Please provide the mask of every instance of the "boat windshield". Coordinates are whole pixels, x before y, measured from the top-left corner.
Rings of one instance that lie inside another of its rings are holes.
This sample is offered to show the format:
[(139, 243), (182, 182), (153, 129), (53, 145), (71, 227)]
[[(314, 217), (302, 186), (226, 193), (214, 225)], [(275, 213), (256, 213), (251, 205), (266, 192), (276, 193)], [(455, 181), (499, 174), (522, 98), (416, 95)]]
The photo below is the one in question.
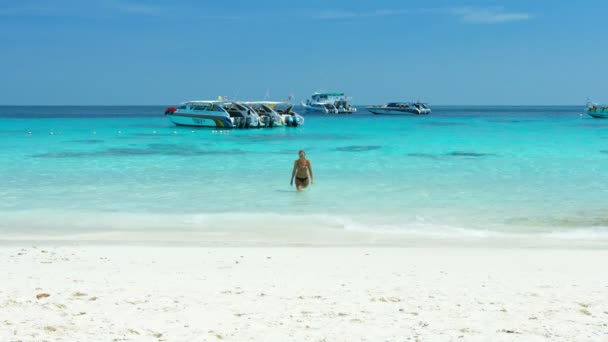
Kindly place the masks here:
[(346, 107), (348, 106), (348, 102), (344, 100), (338, 100), (340, 101), (336, 101), (334, 104), (339, 107)]
[(237, 103), (227, 103), (222, 106), (226, 109), (232, 109), (242, 111), (246, 110), (247, 109), (243, 106)]
[(245, 117), (245, 114), (244, 114), (247, 110), (245, 107), (237, 103), (226, 103), (222, 105), (223, 109), (228, 112), (228, 114), (232, 117)]
[(250, 107), (256, 112), (260, 115), (269, 115), (273, 113), (273, 110), (267, 106), (262, 104), (251, 104)]
[(293, 105), (286, 103), (279, 103), (274, 105), (273, 110), (280, 114), (288, 114), (290, 113), (292, 108), (293, 108)]
[(185, 105), (191, 109), (189, 110), (204, 111), (222, 111), (222, 110), (219, 105), (218, 105), (214, 103), (189, 103)]

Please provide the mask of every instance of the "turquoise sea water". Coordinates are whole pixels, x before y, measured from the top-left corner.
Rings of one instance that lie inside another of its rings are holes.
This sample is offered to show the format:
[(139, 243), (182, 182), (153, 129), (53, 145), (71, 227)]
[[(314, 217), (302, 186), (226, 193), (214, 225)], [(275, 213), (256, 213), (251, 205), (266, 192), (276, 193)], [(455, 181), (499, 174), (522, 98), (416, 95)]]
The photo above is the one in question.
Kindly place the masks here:
[[(307, 115), (305, 127), (224, 131), (175, 127), (162, 114), (165, 107), (124, 107), (0, 107), (0, 231), (5, 240), (42, 236), (108, 238), (119, 240), (124, 233), (135, 239), (152, 236), (177, 241), (220, 241), (246, 237), (262, 243), (280, 236), (291, 242), (335, 239), (352, 234), (384, 235), (394, 237), (427, 236), (445, 239), (523, 236), (608, 242), (608, 121), (584, 116), (582, 107), (435, 107), (432, 115), (421, 117), (374, 116), (361, 109), (358, 114), (341, 116)], [(309, 190), (299, 194), (289, 187), (290, 169), (299, 149), (305, 149), (316, 173), (316, 184)]]

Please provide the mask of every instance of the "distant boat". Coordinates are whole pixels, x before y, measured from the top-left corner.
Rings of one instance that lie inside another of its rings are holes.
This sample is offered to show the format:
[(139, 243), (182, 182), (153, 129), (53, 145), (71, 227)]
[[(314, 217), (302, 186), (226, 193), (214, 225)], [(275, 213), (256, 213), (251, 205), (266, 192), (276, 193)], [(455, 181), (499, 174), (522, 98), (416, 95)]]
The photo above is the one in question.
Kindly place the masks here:
[(382, 115), (426, 115), (431, 113), (431, 110), (428, 105), (429, 104), (417, 102), (392, 102), (385, 105), (377, 106), (372, 106), (365, 108), (373, 114)]
[(305, 108), (307, 112), (313, 112), (329, 114), (350, 114), (355, 112), (358, 110), (350, 104), (348, 99), (344, 93), (323, 93), (317, 92), (312, 94), (310, 99), (307, 99), (306, 102), (302, 102), (301, 105)]
[(586, 113), (591, 116), (595, 118), (608, 118), (608, 105), (599, 105), (588, 100), (587, 104)]

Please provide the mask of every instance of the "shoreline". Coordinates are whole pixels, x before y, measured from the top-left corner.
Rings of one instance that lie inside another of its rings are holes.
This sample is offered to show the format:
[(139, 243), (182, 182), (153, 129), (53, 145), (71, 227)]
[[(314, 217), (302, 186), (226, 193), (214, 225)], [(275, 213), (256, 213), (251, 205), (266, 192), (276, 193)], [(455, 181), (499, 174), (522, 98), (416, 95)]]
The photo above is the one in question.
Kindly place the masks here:
[(75, 233), (61, 232), (32, 233), (26, 232), (4, 232), (0, 238), (0, 247), (22, 247), (41, 246), (50, 247), (79, 246), (134, 247), (201, 248), (269, 248), (280, 247), (303, 248), (438, 248), (507, 249), (570, 250), (608, 250), (608, 238), (605, 234), (589, 231), (558, 233), (507, 233), (470, 230), (468, 235), (458, 230), (446, 232), (380, 232), (319, 227), (304, 229), (300, 227), (282, 228), (274, 227), (236, 230), (216, 228), (207, 230), (182, 230), (168, 231), (162, 230), (134, 231), (111, 230), (100, 232)]
[(312, 214), (289, 215), (276, 213), (204, 214), (193, 215), (125, 213), (66, 212), (59, 214), (48, 210), (9, 212), (0, 223), (0, 246), (65, 245), (106, 245), (226, 247), (263, 247), (282, 246), (305, 247), (426, 247), (524, 248), (557, 249), (608, 249), (608, 233), (603, 226), (575, 227), (554, 226), (550, 227), (524, 228), (516, 226), (508, 227), (511, 231), (502, 231), (496, 227), (487, 229), (454, 227), (429, 223), (404, 223), (399, 226), (382, 223), (371, 224), (347, 216)]

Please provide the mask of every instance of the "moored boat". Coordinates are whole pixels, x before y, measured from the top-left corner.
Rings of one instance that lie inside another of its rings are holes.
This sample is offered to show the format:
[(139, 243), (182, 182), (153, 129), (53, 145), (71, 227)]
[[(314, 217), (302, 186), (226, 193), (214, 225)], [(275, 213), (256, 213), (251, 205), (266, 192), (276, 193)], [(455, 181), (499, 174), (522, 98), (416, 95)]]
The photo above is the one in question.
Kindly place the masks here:
[(307, 99), (306, 102), (302, 102), (301, 105), (305, 108), (307, 112), (314, 112), (328, 114), (351, 114), (358, 110), (349, 103), (350, 99), (346, 97), (344, 93), (323, 93), (317, 92), (312, 94), (310, 99)]
[(286, 102), (261, 101), (260, 103), (271, 109), (279, 115), (286, 126), (295, 127), (303, 125), (305, 121), (304, 117), (294, 111), (293, 110), (294, 105)]
[[(253, 128), (270, 127), (291, 126), (295, 127), (304, 123), (304, 118), (298, 114), (292, 111), (293, 106), (285, 103), (277, 102), (247, 102), (225, 101), (217, 100), (219, 101), (191, 101), (185, 102), (177, 107), (170, 107), (166, 109), (165, 114), (174, 124), (181, 126), (211, 127), (218, 128)], [(274, 107), (281, 112), (275, 111)]]
[(253, 111), (259, 116), (264, 127), (279, 127), (285, 125), (284, 121), (280, 114), (273, 110), (268, 104), (270, 102), (262, 101), (252, 101), (248, 102), (244, 102), (242, 103)]
[(426, 115), (431, 113), (431, 110), (427, 103), (413, 102), (392, 102), (385, 105), (373, 106), (365, 108), (369, 111), (374, 114), (381, 115)]
[(608, 105), (599, 105), (599, 104), (588, 101), (587, 104), (586, 113), (591, 116), (595, 118), (608, 118)]
[(222, 128), (231, 128), (235, 127), (235, 122), (245, 122), (245, 119), (242, 120), (231, 115), (223, 106), (223, 101), (189, 101), (183, 103), (177, 107), (170, 107), (166, 109), (165, 114), (173, 123), (179, 126), (213, 127)]

